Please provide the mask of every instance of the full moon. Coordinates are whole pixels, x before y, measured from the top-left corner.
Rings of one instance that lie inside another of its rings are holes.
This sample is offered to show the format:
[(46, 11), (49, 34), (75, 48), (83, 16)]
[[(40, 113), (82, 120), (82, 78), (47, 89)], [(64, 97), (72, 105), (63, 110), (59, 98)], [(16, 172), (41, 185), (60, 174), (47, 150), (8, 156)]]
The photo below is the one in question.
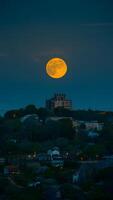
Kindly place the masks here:
[(46, 71), (49, 76), (56, 79), (63, 77), (66, 73), (67, 71), (67, 65), (63, 59), (59, 58), (53, 58), (49, 60), (46, 65)]

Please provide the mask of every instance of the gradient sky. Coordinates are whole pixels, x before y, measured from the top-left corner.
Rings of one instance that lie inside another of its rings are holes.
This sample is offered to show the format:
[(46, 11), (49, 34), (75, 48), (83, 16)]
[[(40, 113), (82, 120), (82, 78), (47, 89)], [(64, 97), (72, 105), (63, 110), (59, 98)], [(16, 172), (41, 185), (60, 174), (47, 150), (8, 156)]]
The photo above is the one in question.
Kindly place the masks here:
[[(8, 109), (22, 107), (28, 104), (34, 104), (39, 107), (44, 106), (46, 98), (50, 98), (56, 92), (64, 92), (73, 102), (73, 107), (76, 109), (82, 108), (89, 109), (87, 108), (106, 110), (113, 110), (113, 0), (59, 0), (55, 1), (51, 0), (0, 0), (0, 111), (2, 112)], [(51, 57), (61, 57), (68, 63), (68, 72), (66, 76), (60, 79), (53, 79), (46, 75), (45, 70), (45, 64)]]

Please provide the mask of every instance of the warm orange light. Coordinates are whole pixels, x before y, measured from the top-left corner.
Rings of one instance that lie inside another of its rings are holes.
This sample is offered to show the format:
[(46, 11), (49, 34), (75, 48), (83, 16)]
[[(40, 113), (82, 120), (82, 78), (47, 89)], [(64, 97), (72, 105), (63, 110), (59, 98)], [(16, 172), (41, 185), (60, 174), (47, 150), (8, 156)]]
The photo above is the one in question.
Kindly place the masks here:
[(49, 76), (56, 79), (59, 78), (63, 77), (66, 73), (67, 71), (67, 66), (64, 60), (60, 58), (51, 58), (53, 59), (49, 60), (46, 66), (46, 71)]

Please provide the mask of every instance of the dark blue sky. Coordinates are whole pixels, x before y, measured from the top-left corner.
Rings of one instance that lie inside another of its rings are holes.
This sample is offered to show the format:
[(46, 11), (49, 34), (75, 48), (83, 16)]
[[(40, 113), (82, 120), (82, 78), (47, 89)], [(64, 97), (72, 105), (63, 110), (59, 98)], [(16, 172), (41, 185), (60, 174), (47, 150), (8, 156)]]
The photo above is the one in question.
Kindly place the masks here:
[[(55, 1), (51, 0), (16, 0), (0, 0), (0, 110), (2, 111), (13, 108), (22, 107), (28, 104), (34, 104), (38, 106), (43, 106), (45, 102), (45, 99), (51, 97), (54, 92), (62, 92), (66, 93), (68, 97), (72, 99), (74, 108), (85, 108), (113, 110), (113, 0), (59, 0)], [(61, 79), (52, 79), (45, 74), (45, 65), (48, 60), (54, 56), (60, 57), (66, 60), (68, 65), (68, 72), (66, 76)]]

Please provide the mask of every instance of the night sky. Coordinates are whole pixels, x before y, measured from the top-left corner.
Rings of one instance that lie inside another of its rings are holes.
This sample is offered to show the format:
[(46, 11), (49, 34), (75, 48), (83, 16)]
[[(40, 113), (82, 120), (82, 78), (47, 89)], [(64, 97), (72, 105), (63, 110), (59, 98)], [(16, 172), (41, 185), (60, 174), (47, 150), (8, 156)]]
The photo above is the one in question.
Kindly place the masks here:
[[(73, 102), (73, 107), (76, 109), (88, 109), (113, 110), (113, 0), (56, 0), (58, 1), (50, 0), (0, 0), (0, 112), (3, 112), (9, 109), (23, 107), (29, 104), (35, 104), (37, 107), (44, 106), (46, 98), (50, 98), (56, 92), (64, 92)], [(48, 76), (45, 71), (45, 64), (51, 57), (59, 57), (64, 59), (68, 65), (68, 72), (66, 76), (60, 79), (53, 79)]]

